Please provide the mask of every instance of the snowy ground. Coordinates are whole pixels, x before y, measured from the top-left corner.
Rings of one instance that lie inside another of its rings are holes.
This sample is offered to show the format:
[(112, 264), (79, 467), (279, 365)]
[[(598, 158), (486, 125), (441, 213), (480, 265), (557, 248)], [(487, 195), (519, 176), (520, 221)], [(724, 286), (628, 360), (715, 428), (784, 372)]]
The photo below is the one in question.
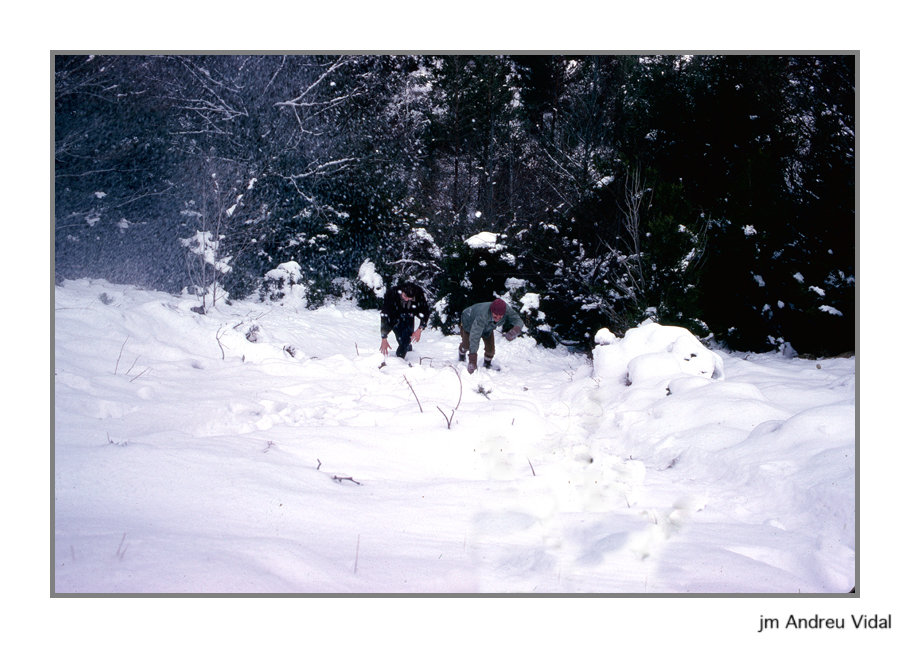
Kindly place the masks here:
[(720, 359), (722, 372), (689, 370), (656, 349), (678, 333), (655, 325), (638, 345), (631, 333), (594, 358), (535, 346), (531, 339), (497, 340), (499, 371), (468, 372), (456, 362), (457, 339), (429, 329), (406, 362), (379, 355), (378, 315), (343, 302), (317, 310), (235, 301), (203, 317), (191, 311), (197, 300), (82, 279), (55, 289), (53, 590), (66, 593), (846, 593), (855, 585), (855, 362), (853, 358), (805, 360), (773, 355), (738, 356), (695, 349), (701, 363)]

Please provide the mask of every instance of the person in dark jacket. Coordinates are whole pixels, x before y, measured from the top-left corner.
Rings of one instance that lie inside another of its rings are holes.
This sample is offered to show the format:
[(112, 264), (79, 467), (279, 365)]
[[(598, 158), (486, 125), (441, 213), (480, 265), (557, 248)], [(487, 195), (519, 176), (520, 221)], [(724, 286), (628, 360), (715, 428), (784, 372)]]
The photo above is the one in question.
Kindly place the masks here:
[(477, 368), (477, 356), (481, 339), (484, 343), (484, 368), (490, 369), (495, 352), (495, 345), (493, 333), (496, 327), (502, 325), (503, 335), (508, 341), (513, 341), (521, 332), (524, 323), (517, 312), (502, 299), (497, 299), (491, 302), (482, 302), (467, 308), (461, 313), (461, 331), (462, 341), (459, 347), (459, 360), (464, 361), (467, 356), (469, 373), (473, 373)]
[[(381, 335), (382, 339), (380, 350), (383, 355), (388, 355), (390, 345), (387, 339), (389, 333), (394, 333), (398, 344), (396, 355), (401, 358), (405, 357), (406, 353), (412, 349), (412, 343), (419, 342), (422, 331), (426, 328), (429, 317), (429, 310), (423, 290), (413, 283), (404, 283), (386, 292), (381, 312)], [(415, 331), (415, 316), (419, 321), (418, 327)]]

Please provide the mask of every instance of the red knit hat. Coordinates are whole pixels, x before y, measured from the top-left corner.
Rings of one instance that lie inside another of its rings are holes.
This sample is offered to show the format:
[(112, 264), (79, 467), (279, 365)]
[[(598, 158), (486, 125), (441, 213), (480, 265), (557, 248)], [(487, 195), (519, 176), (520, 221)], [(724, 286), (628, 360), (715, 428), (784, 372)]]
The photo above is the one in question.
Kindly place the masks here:
[(497, 299), (492, 302), (491, 306), (491, 310), (492, 314), (500, 317), (504, 316), (506, 312), (506, 303), (501, 299)]

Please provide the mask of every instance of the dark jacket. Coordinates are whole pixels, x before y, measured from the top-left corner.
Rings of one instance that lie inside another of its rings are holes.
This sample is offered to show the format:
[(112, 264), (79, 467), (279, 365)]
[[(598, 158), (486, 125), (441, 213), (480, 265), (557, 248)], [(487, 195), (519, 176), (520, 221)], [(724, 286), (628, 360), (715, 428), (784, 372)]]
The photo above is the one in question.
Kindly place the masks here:
[(507, 305), (505, 315), (498, 323), (494, 322), (490, 308), (493, 302), (482, 302), (467, 308), (461, 314), (461, 325), (463, 330), (469, 332), (469, 353), (474, 354), (478, 352), (481, 339), (491, 334), (496, 327), (502, 325), (503, 331), (507, 331), (517, 326), (522, 328), (523, 322), (519, 315), (512, 307)]
[[(397, 286), (387, 291), (384, 298), (384, 302), (381, 311), (381, 335), (384, 339), (398, 324), (401, 320), (407, 317), (419, 317), (419, 328), (426, 328), (429, 317), (429, 310), (423, 290), (414, 284), (406, 283)], [(415, 297), (408, 302), (404, 302), (401, 297), (401, 292), (406, 286), (410, 286)]]

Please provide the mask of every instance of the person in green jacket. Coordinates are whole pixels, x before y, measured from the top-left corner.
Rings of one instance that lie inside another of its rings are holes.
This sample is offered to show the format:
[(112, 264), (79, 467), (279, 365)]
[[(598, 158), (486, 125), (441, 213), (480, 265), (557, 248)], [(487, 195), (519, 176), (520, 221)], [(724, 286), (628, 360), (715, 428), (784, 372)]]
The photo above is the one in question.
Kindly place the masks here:
[(523, 321), (514, 309), (501, 299), (497, 299), (491, 302), (482, 302), (469, 307), (462, 312), (460, 325), (462, 341), (459, 347), (459, 361), (468, 360), (468, 372), (473, 373), (477, 368), (477, 357), (481, 339), (484, 343), (484, 368), (489, 369), (495, 353), (494, 330), (497, 326), (502, 325), (503, 335), (508, 341), (512, 341), (521, 333)]

